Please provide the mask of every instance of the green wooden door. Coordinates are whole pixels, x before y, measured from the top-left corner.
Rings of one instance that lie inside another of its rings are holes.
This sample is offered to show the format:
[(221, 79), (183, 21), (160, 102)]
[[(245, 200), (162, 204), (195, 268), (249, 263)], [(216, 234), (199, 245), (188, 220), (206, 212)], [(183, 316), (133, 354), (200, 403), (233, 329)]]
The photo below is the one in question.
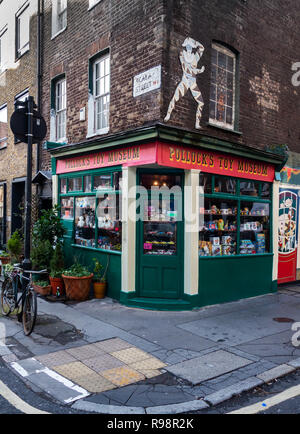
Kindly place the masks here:
[(181, 192), (177, 194), (172, 194), (166, 201), (162, 196), (157, 200), (151, 197), (150, 191), (142, 196), (140, 201), (141, 211), (141, 215), (145, 218), (137, 222), (137, 292), (140, 297), (148, 298), (171, 299), (179, 299), (183, 293), (184, 257), (184, 237), (183, 214), (183, 191), (180, 187)]

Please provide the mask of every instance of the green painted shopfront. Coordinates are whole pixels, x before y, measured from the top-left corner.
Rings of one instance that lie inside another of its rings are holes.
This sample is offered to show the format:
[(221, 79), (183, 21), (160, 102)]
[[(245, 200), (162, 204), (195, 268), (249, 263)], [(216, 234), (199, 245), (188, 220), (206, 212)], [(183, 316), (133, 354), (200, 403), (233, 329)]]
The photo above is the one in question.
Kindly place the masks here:
[(76, 259), (93, 269), (93, 259), (97, 258), (107, 270), (108, 296), (128, 306), (161, 310), (187, 310), (277, 291), (277, 246), (275, 240), (277, 224), (273, 217), (277, 212), (278, 185), (275, 177), (284, 165), (283, 156), (161, 125), (157, 125), (80, 144), (62, 145), (47, 143), (52, 160), (53, 201), (60, 205), (61, 218), (66, 228), (64, 247), (69, 266)]

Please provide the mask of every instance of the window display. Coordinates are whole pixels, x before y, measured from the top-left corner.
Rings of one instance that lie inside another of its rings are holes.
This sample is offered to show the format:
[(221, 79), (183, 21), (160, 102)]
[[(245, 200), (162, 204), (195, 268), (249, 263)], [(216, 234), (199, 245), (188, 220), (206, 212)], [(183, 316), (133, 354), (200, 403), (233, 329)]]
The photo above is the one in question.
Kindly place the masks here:
[(75, 201), (75, 244), (87, 247), (95, 247), (95, 211), (96, 199), (93, 197), (77, 197)]
[(82, 191), (82, 177), (79, 177), (75, 178), (69, 178), (68, 181), (68, 192)]
[(62, 178), (60, 182), (60, 190), (61, 194), (66, 194), (67, 192), (67, 180), (66, 178)]
[(199, 244), (199, 256), (226, 256), (235, 255), (237, 251), (237, 201), (229, 200), (204, 198), (204, 206), (200, 208), (200, 221)]
[(94, 190), (100, 190), (111, 189), (111, 176), (110, 174), (106, 174), (104, 175), (94, 176)]
[[(231, 178), (205, 174), (200, 174), (200, 185), (205, 186), (200, 193), (199, 253), (199, 256), (204, 257), (263, 254), (270, 253), (271, 249), (270, 240), (270, 232), (271, 228), (270, 219), (270, 212), (271, 202), (267, 200), (271, 195), (271, 187), (268, 183)], [(225, 198), (224, 194), (235, 194), (234, 198), (230, 199)], [(210, 194), (210, 186), (213, 186), (214, 193)], [(249, 196), (248, 200), (244, 200), (245, 195)], [(252, 200), (250, 196), (254, 197)]]
[(117, 195), (113, 195), (105, 194), (103, 199), (99, 199), (97, 210), (98, 232), (98, 248), (104, 249), (106, 250), (121, 251), (122, 241), (122, 236), (121, 207), (121, 196)]
[(264, 203), (248, 202), (241, 201), (240, 222), (240, 254), (260, 254), (269, 252), (269, 204)]
[(64, 219), (73, 219), (74, 213), (74, 198), (72, 197), (68, 198), (65, 198), (61, 199), (61, 218)]

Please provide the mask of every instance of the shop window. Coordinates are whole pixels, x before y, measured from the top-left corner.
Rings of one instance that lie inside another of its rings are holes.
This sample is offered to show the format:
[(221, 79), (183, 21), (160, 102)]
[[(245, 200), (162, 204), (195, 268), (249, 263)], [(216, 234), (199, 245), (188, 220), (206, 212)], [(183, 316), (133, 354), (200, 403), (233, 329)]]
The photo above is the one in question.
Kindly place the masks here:
[(234, 129), (235, 115), (235, 99), (236, 93), (235, 89), (236, 81), (236, 55), (229, 49), (219, 44), (213, 44), (212, 49), (211, 81), (210, 92), (210, 110), (209, 119), (210, 123), (223, 127), (231, 129)]
[(70, 198), (63, 198), (61, 201), (61, 218), (64, 219), (73, 219), (74, 215), (74, 198), (72, 197)]
[(199, 252), (200, 256), (229, 256), (237, 254), (237, 238), (238, 202), (235, 200), (228, 200), (213, 198), (205, 198), (204, 203), (200, 208), (200, 219)]
[(240, 184), (240, 193), (241, 195), (254, 196), (259, 196), (259, 184), (258, 182), (250, 181), (241, 181)]
[(60, 193), (62, 194), (66, 194), (67, 192), (67, 180), (66, 178), (62, 178), (60, 181)]
[(7, 147), (8, 131), (7, 110), (7, 105), (0, 107), (0, 149), (3, 148)]
[(201, 193), (205, 193), (209, 194), (212, 193), (212, 186), (211, 181), (212, 179), (210, 175), (202, 174), (200, 174), (200, 182), (199, 184), (201, 189), (202, 187), (203, 191), (201, 191)]
[[(200, 190), (200, 211), (199, 234), (199, 255), (212, 257), (221, 256), (260, 254), (271, 253), (270, 235), (271, 231), (270, 213), (271, 201), (266, 199), (270, 197), (271, 188), (271, 184), (254, 181), (239, 180), (240, 190), (240, 196), (237, 191), (238, 179), (206, 174), (200, 174), (200, 187), (204, 182), (204, 175), (206, 178), (206, 185), (214, 185), (214, 192), (211, 194), (209, 189), (204, 188), (204, 192)], [(223, 193), (233, 193), (236, 195), (231, 199)], [(246, 195), (250, 197), (246, 200), (242, 197)], [(249, 198), (253, 195), (253, 199)]]
[(30, 20), (29, 3), (28, 1), (16, 15), (16, 57), (17, 59), (27, 52), (29, 50), (30, 32)]
[(270, 225), (269, 208), (270, 210), (269, 204), (264, 203), (248, 202), (241, 201), (240, 220), (240, 254), (257, 254), (268, 253), (270, 248), (269, 232)]
[(71, 192), (82, 191), (82, 177), (76, 177), (74, 178), (69, 178), (68, 181), (68, 192)]
[(170, 189), (173, 187), (177, 186), (181, 187), (181, 177), (180, 175), (158, 174), (142, 174), (141, 177), (140, 184), (148, 190), (152, 188), (159, 188), (166, 187)]
[(92, 176), (84, 176), (84, 192), (91, 192), (92, 190)]
[(75, 200), (75, 244), (80, 245), (86, 247), (95, 247), (95, 222), (96, 200), (94, 197), (77, 197)]
[(122, 241), (122, 233), (121, 210), (121, 197), (118, 195), (105, 193), (103, 198), (98, 200), (97, 212), (98, 232), (98, 248), (108, 250), (117, 251), (121, 251)]
[(104, 175), (94, 176), (94, 190), (105, 190), (110, 189), (112, 188), (111, 183), (111, 175), (109, 174)]
[(214, 190), (215, 193), (220, 193), (235, 194), (236, 192), (236, 180), (232, 178), (220, 177), (215, 177), (215, 181)]

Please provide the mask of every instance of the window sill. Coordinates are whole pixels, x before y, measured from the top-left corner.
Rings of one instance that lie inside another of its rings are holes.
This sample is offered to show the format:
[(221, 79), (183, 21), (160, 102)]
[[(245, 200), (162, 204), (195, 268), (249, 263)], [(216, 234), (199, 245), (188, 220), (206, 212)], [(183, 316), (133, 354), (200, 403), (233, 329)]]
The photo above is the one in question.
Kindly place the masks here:
[(6, 145), (0, 146), (0, 151), (6, 149), (7, 149), (7, 143)]
[(67, 26), (65, 27), (53, 35), (51, 36), (51, 40), (53, 40), (67, 29)]
[(235, 134), (240, 135), (244, 134), (242, 132), (232, 129), (229, 128), (225, 126), (221, 126), (217, 124), (210, 122), (209, 121), (206, 125), (209, 127), (211, 127), (222, 130), (223, 131), (229, 132)]
[(87, 139), (95, 137), (99, 135), (104, 135), (109, 133), (109, 128), (104, 128), (104, 129), (96, 131), (95, 133), (88, 134), (86, 137)]
[(90, 250), (94, 252), (98, 252), (112, 254), (121, 256), (122, 254), (121, 250), (120, 252), (111, 250), (95, 248), (93, 247), (88, 247), (82, 246), (75, 244), (71, 244), (71, 247), (83, 249), (88, 250)]
[(30, 51), (30, 50), (29, 46), (25, 51), (21, 53), (16, 56), (15, 63), (16, 63), (25, 55)]
[(243, 255), (233, 255), (215, 256), (199, 256), (199, 258), (200, 260), (205, 259), (203, 260), (216, 259), (227, 259), (225, 260), (231, 259), (238, 258), (236, 259), (244, 258), (263, 257), (274, 256), (274, 253), (263, 253), (265, 254), (259, 253), (261, 254)]

